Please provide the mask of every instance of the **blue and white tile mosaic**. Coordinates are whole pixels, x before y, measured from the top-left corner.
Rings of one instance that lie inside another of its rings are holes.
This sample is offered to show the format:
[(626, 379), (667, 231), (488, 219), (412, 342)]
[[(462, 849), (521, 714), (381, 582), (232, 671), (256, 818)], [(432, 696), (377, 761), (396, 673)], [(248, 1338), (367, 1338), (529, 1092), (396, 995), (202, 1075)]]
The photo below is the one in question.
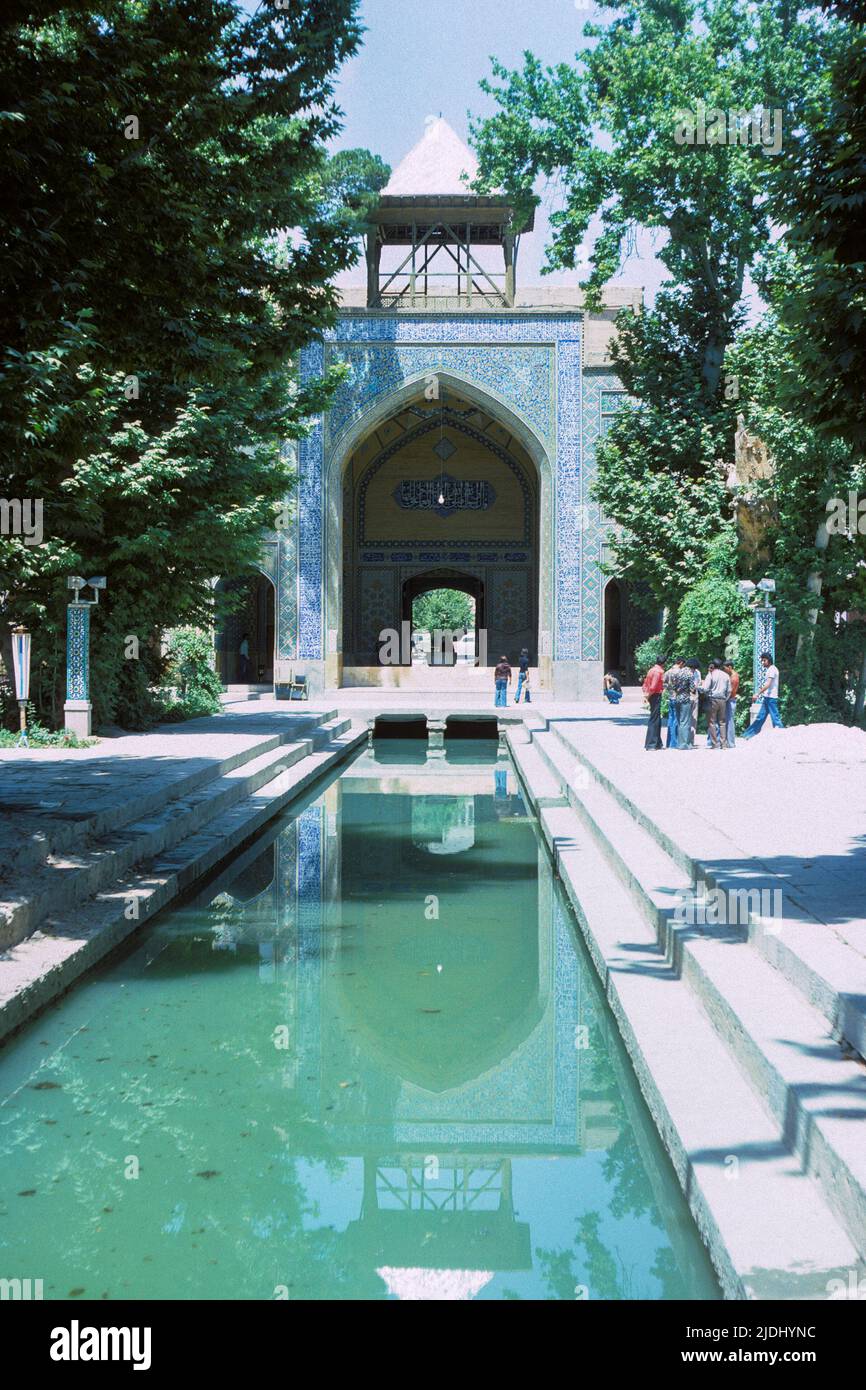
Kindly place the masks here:
[[(603, 408), (613, 409), (606, 393), (619, 394), (619, 384), (612, 372), (581, 368), (581, 315), (531, 314), (392, 315), (347, 311), (326, 335), (301, 353), (302, 380), (321, 374), (327, 362), (345, 361), (350, 370), (326, 418), (318, 418), (298, 447), (299, 483), (296, 604), (282, 602), (290, 587), (288, 569), (294, 559), (285, 541), (280, 552), (280, 656), (314, 660), (323, 658), (325, 464), (356, 421), (375, 404), (426, 373), (453, 372), (521, 419), (549, 455), (554, 479), (555, 573), (554, 657), (558, 660), (595, 660), (601, 657), (603, 578), (598, 570), (604, 531), (601, 515), (589, 495)], [(293, 622), (298, 636), (294, 645), (287, 630)]]

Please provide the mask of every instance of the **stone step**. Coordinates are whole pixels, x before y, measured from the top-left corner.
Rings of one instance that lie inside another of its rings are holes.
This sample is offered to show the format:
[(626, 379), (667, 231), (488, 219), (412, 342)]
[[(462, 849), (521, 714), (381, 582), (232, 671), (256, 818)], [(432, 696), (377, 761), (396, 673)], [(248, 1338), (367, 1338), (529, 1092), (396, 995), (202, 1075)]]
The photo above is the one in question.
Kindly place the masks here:
[(850, 1057), (832, 1036), (826, 1019), (751, 945), (747, 929), (736, 924), (716, 926), (687, 921), (692, 900), (690, 879), (599, 783), (578, 775), (586, 769), (573, 763), (570, 747), (547, 733), (533, 737), (550, 776), (559, 771), (564, 791), (570, 773), (575, 780), (567, 789), (568, 802), (615, 875), (629, 891), (633, 905), (654, 936), (666, 963), (692, 987), (720, 1036), (779, 1124), (782, 1137), (808, 1173), (814, 1176), (859, 1250), (866, 1252), (866, 1150), (852, 1121), (866, 1119), (866, 1065)]
[(550, 775), (557, 777), (568, 801), (579, 813), (617, 874), (633, 890), (638, 907), (653, 930), (663, 930), (668, 918), (691, 896), (692, 879), (614, 799), (567, 744), (559, 740), (550, 732), (540, 731), (532, 734), (532, 746), (537, 749)]
[(351, 720), (337, 718), (326, 722), (311, 731), (313, 738), (277, 746), (215, 778), (185, 796), (177, 797), (143, 819), (125, 824), (121, 829), (93, 841), (74, 854), (52, 855), (44, 862), (31, 867), (4, 886), (0, 909), (0, 949), (5, 949), (30, 935), (47, 916), (70, 910), (128, 872), (137, 864), (170, 848), (206, 824), (213, 817), (273, 779), (279, 772), (331, 743), (351, 727)]
[(795, 1161), (781, 1126), (760, 1100), (691, 986), (666, 959), (652, 929), (599, 846), (570, 805), (539, 809), (540, 823), (603, 985), (646, 1101), (728, 1299), (828, 1299), (834, 1278), (846, 1287), (852, 1270), (857, 1278), (862, 1265), (855, 1245), (816, 1181)]
[(313, 731), (312, 738), (313, 745), (316, 750), (339, 737), (351, 729), (353, 722), (350, 716), (335, 715), (334, 717), (328, 718)]
[(521, 729), (512, 737), (510, 743), (511, 756), (523, 781), (532, 788), (533, 801), (540, 807), (562, 805), (566, 804), (566, 796), (559, 777), (552, 773), (532, 742), (522, 742), (521, 735), (526, 736)]
[(749, 945), (721, 934), (690, 936), (683, 951), (683, 974), (694, 986), (709, 1016), (777, 1120), (786, 1142), (819, 1186), (861, 1254), (866, 1254), (866, 1148), (863, 1125), (866, 1120), (866, 1065), (849, 1053), (831, 1035), (823, 1017), (810, 1007), (785, 979)]
[(234, 684), (225, 686), (220, 696), (221, 703), (227, 705), (252, 701), (272, 700), (274, 696), (274, 684), (254, 684), (250, 685)]
[[(94, 781), (93, 808), (81, 811), (61, 786), (57, 800), (35, 803), (25, 781), (21, 789), (11, 786), (8, 778), (1, 783), (0, 807), (11, 819), (18, 811), (25, 826), (31, 816), (37, 829), (32, 833), (8, 833), (3, 837), (0, 881), (5, 882), (13, 872), (45, 861), (49, 855), (78, 850), (91, 839), (119, 829), (133, 820), (160, 811), (169, 801), (185, 795), (285, 743), (311, 736), (315, 729), (336, 717), (338, 710), (311, 710), (284, 720), (284, 731), (272, 732), (257, 734), (230, 725), (232, 751), (216, 758), (178, 757), (175, 767), (166, 767), (162, 759), (142, 786), (136, 783), (134, 797), (122, 793), (122, 764), (109, 769), (120, 790), (115, 796), (98, 795), (92, 766), (104, 757), (99, 748), (88, 751), (93, 755), (80, 759), (70, 754), (70, 773)], [(197, 737), (202, 721), (191, 721), (182, 728), (172, 726), (171, 733), (180, 738), (186, 732)], [(106, 747), (106, 762), (111, 758), (111, 746)]]
[(820, 921), (795, 899), (782, 877), (757, 860), (749, 861), (744, 871), (741, 852), (719, 831), (715, 836), (718, 860), (734, 866), (729, 869), (708, 862), (689, 852), (687, 810), (682, 831), (675, 836), (664, 832), (617, 784), (610, 780), (579, 745), (579, 725), (552, 720), (544, 724), (577, 766), (581, 764), (592, 781), (609, 793), (629, 818), (650, 836), (689, 882), (721, 890), (729, 900), (732, 894), (751, 893), (755, 907), (748, 906), (744, 928), (754, 949), (796, 988), (805, 1000), (825, 1017), (833, 1036), (839, 1038), (866, 1059), (866, 963), (862, 954), (847, 943), (831, 923)]
[(0, 1042), (59, 995), (170, 902), (252, 837), (263, 825), (330, 772), (365, 741), (366, 731), (356, 726), (338, 735), (319, 751), (310, 752), (251, 793), (211, 818), (207, 824), (70, 912), (43, 923), (40, 929), (4, 953), (4, 968), (0, 978)]

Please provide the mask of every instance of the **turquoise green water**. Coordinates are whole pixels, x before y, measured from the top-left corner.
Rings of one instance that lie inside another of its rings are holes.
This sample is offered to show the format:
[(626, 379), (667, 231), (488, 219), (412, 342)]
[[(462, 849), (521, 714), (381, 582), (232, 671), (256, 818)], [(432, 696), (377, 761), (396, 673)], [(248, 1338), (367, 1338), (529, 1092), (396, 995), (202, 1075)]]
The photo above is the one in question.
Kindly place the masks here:
[(157, 919), (126, 954), (88, 978), (0, 1052), (0, 1277), (43, 1278), (45, 1298), (413, 1298), (654, 1299), (719, 1297), (715, 1279), (637, 1088), (594, 974), (508, 764), (475, 743), (419, 761), (419, 748), (385, 744), (361, 757), (299, 813), (275, 823), (190, 903)]

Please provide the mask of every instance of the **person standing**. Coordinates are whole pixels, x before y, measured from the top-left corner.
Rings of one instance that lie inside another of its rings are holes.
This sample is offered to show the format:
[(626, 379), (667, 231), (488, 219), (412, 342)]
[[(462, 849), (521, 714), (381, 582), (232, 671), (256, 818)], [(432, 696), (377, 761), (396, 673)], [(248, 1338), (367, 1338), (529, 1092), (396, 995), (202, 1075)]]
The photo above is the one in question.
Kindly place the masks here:
[(669, 669), (665, 672), (664, 681), (664, 688), (668, 695), (667, 732), (667, 748), (676, 748), (678, 744), (678, 708), (672, 692), (672, 683), (673, 673), (679, 669), (684, 664), (682, 658), (676, 658)]
[(730, 677), (718, 661), (712, 660), (709, 664), (708, 672), (703, 688), (708, 698), (708, 734), (712, 749), (727, 749), (727, 703), (730, 693)]
[(693, 672), (683, 658), (677, 658), (673, 665), (666, 674), (665, 681), (669, 697), (669, 747), (684, 750), (688, 749), (691, 723), (692, 693), (694, 681)]
[(507, 706), (507, 686), (510, 681), (512, 673), (507, 657), (503, 655), (494, 671), (495, 687), (495, 707)]
[(524, 647), (520, 653), (519, 664), (519, 671), (515, 699), (515, 705), (520, 702), (521, 691), (524, 685), (528, 685), (529, 661), (529, 654), (528, 649)]
[(692, 679), (691, 693), (690, 697), (691, 703), (689, 722), (688, 746), (693, 748), (695, 744), (700, 706), (700, 692), (702, 685), (702, 678), (699, 663), (693, 659), (685, 662), (686, 668), (691, 671)]
[(737, 699), (740, 680), (739, 674), (735, 669), (732, 662), (726, 661), (723, 666), (730, 679), (731, 685), (730, 694), (726, 703), (726, 731), (728, 748), (733, 748), (735, 744), (735, 726), (737, 706)]
[(770, 652), (763, 652), (760, 657), (764, 672), (763, 682), (756, 694), (761, 703), (756, 717), (742, 735), (743, 739), (748, 739), (760, 732), (769, 714), (774, 728), (784, 729), (778, 706), (779, 688), (779, 672)]
[(662, 750), (660, 709), (665, 673), (661, 661), (657, 660), (650, 668), (644, 679), (642, 688), (649, 705), (649, 715), (645, 740), (645, 751)]
[(251, 671), (249, 640), (249, 636), (247, 632), (243, 632), (238, 651), (238, 657), (239, 679), (240, 683), (247, 683), (250, 681)]
[(525, 674), (523, 689), (524, 699), (524, 703), (531, 703), (530, 674), (528, 668)]

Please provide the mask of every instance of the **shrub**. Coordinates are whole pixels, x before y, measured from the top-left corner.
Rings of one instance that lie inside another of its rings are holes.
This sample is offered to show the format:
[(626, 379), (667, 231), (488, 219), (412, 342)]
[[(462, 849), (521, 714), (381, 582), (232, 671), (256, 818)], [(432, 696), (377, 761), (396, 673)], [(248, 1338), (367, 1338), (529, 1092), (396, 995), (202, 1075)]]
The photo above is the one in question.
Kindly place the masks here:
[(658, 661), (663, 663), (667, 653), (667, 637), (664, 631), (646, 639), (635, 647), (634, 658), (635, 670), (639, 678), (643, 678), (649, 669)]
[(704, 674), (711, 659), (730, 660), (739, 672), (744, 685), (751, 686), (751, 673), (753, 642), (753, 616), (744, 605), (733, 579), (711, 572), (694, 586), (681, 602), (678, 615), (676, 643), (678, 653), (689, 659), (696, 658)]
[(221, 708), (220, 696), (222, 691), (221, 681), (213, 666), (213, 649), (209, 634), (198, 628), (185, 627), (172, 630), (169, 634), (166, 653), (168, 682), (178, 690), (177, 706), (192, 712), (176, 714), (169, 713), (171, 706), (163, 713), (163, 718), (191, 718), (218, 712)]

